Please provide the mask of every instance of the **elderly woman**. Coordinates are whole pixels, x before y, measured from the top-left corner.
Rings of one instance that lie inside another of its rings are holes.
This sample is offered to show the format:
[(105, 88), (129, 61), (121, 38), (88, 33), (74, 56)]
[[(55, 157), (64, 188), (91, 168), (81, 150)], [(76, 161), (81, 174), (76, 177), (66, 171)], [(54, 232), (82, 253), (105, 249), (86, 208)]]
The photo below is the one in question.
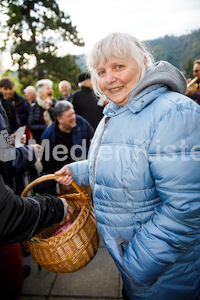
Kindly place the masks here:
[(50, 125), (51, 125), (54, 120), (53, 110), (52, 109), (54, 106), (56, 101), (53, 97), (53, 89), (52, 91), (53, 84), (51, 80), (47, 79), (43, 79), (38, 81), (36, 85), (37, 97), (33, 104), (32, 103), (31, 107), (28, 120), (28, 126), (31, 131), (33, 138), (34, 139), (35, 139), (37, 143), (41, 143), (41, 135), (46, 128)]
[(162, 61), (154, 63), (149, 53), (139, 41), (130, 35), (121, 33), (114, 33), (99, 41), (87, 58), (87, 63), (93, 80), (94, 88), (98, 95), (104, 93), (110, 102), (104, 110), (104, 117), (97, 128), (91, 144), (87, 160), (70, 164), (56, 173), (67, 175), (57, 181), (68, 186), (74, 179), (79, 185), (86, 184), (91, 185), (97, 224), (101, 236), (110, 254), (114, 260), (121, 273), (124, 287), (123, 294), (124, 299), (167, 300), (191, 300), (197, 298), (200, 287), (200, 148), (198, 144), (200, 139), (200, 106), (184, 95), (186, 88), (186, 83), (185, 79), (179, 70), (167, 62)]

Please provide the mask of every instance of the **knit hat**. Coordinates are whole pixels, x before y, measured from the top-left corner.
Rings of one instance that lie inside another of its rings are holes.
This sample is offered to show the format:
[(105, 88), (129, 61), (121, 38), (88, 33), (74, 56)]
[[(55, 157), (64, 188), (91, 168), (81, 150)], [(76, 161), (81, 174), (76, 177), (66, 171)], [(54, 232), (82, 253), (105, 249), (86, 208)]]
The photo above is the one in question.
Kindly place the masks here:
[(79, 83), (87, 79), (91, 78), (89, 73), (80, 73), (78, 76), (78, 81)]

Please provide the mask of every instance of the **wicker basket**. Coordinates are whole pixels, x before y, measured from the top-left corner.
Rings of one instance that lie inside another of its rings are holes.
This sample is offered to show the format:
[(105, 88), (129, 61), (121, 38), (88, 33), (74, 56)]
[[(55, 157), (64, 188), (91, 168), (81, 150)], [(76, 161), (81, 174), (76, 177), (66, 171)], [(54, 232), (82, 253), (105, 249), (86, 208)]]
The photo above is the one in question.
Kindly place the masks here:
[[(39, 265), (50, 271), (58, 273), (69, 273), (78, 271), (87, 265), (95, 255), (98, 249), (99, 241), (100, 237), (96, 226), (94, 213), (91, 199), (85, 194), (75, 182), (71, 183), (78, 193), (73, 194), (68, 194), (62, 195), (74, 209), (74, 213), (71, 220), (73, 224), (65, 231), (52, 237), (50, 236), (60, 228), (60, 224), (55, 224), (51, 227), (45, 229), (27, 242), (28, 247), (33, 258)], [(62, 177), (54, 174), (49, 174), (39, 178), (30, 183), (23, 191), (22, 196), (26, 196), (29, 190), (37, 184), (43, 181)]]

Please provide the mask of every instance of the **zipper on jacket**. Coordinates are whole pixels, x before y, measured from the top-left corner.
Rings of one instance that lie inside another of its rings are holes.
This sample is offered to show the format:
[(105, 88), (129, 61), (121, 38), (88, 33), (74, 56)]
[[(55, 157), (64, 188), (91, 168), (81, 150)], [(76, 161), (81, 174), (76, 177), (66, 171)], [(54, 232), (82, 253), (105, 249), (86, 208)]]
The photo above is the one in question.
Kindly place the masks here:
[(93, 192), (94, 190), (95, 176), (96, 162), (98, 153), (102, 140), (104, 132), (106, 128), (106, 126), (108, 122), (110, 119), (110, 117), (106, 117), (105, 120), (104, 126), (99, 140), (98, 146), (95, 157), (93, 165)]

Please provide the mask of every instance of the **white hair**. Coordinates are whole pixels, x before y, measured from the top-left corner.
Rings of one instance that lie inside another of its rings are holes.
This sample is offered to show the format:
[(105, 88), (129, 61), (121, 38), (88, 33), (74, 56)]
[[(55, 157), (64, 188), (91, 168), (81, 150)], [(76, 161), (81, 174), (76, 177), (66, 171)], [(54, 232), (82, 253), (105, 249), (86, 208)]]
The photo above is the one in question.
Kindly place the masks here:
[(71, 85), (68, 81), (64, 80), (63, 80), (59, 83), (58, 87), (60, 91), (63, 84), (67, 84), (69, 88), (70, 89), (71, 89)]
[(28, 86), (24, 89), (24, 93), (29, 92), (29, 90), (32, 94), (36, 94), (36, 89), (34, 88), (35, 87), (30, 85)]
[(53, 82), (49, 79), (43, 79), (39, 80), (36, 84), (36, 88), (37, 92), (39, 92), (44, 88), (42, 87), (46, 85), (51, 87), (52, 89), (53, 85)]
[(91, 74), (92, 83), (94, 91), (99, 97), (103, 94), (101, 90), (98, 85), (98, 75), (96, 69), (99, 63), (100, 59), (107, 61), (110, 57), (125, 58), (133, 58), (138, 64), (141, 68), (141, 76), (140, 80), (143, 78), (146, 70), (149, 66), (153, 65), (154, 61), (153, 57), (143, 44), (143, 43), (138, 40), (133, 36), (129, 34), (123, 33), (112, 33), (107, 36), (99, 41), (95, 44), (92, 50), (86, 57), (86, 63), (89, 70)]

